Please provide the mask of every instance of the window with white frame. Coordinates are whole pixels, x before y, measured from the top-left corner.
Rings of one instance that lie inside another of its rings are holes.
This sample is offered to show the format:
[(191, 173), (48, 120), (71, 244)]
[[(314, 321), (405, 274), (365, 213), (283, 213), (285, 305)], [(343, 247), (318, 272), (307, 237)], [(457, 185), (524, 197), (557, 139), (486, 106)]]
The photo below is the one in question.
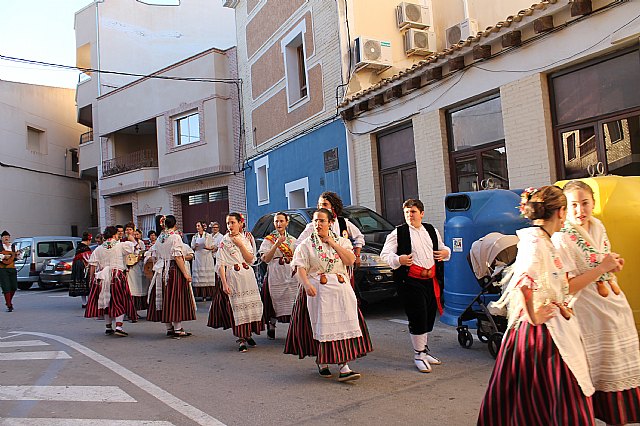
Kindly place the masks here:
[(201, 141), (200, 140), (199, 117), (199, 113), (196, 111), (175, 118), (175, 124), (174, 128), (175, 142), (175, 146), (182, 146)]
[(307, 70), (307, 65), (304, 37), (307, 23), (303, 20), (282, 40), (281, 45), (284, 56), (286, 80), (286, 87), (289, 107), (290, 107), (302, 100), (308, 98), (308, 90), (307, 83), (308, 79)]
[(289, 182), (285, 184), (285, 193), (287, 197), (288, 201), (288, 209), (300, 208), (304, 208), (308, 207), (307, 201), (307, 197), (309, 189), (308, 177), (304, 177), (295, 181)]
[(259, 159), (254, 162), (254, 169), (256, 176), (256, 184), (258, 205), (264, 205), (269, 203), (269, 193), (268, 176), (269, 162), (268, 155)]

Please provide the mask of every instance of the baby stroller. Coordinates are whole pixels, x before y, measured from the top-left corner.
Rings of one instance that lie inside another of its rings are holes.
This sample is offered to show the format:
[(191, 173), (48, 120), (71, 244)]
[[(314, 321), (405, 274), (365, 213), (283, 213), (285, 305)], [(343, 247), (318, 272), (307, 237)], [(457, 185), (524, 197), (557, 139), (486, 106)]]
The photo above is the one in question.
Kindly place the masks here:
[(496, 358), (500, 347), (503, 335), (506, 330), (508, 322), (506, 316), (492, 315), (487, 307), (487, 295), (499, 295), (502, 290), (500, 284), (504, 268), (510, 265), (516, 260), (518, 237), (514, 235), (504, 235), (495, 231), (474, 242), (467, 257), (468, 262), (476, 277), (481, 290), (458, 318), (458, 343), (465, 348), (470, 348), (473, 343), (473, 337), (467, 325), (462, 324), (467, 321), (476, 320), (477, 324), (477, 336), (480, 341), (488, 344), (488, 349), (491, 355)]

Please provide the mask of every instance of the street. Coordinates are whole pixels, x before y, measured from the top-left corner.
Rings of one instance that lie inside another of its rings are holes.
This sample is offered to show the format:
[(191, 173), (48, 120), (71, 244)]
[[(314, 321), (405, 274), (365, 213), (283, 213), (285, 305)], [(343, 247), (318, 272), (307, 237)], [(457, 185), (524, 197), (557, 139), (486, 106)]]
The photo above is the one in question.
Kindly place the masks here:
[(334, 379), (324, 379), (319, 376), (312, 358), (301, 360), (282, 353), (287, 326), (278, 324), (276, 340), (267, 340), (265, 332), (256, 338), (258, 346), (240, 354), (231, 331), (214, 330), (205, 326), (210, 302), (198, 302), (198, 320), (183, 325), (193, 336), (180, 339), (167, 339), (163, 324), (149, 323), (143, 319), (136, 323), (124, 323), (130, 337), (104, 336), (104, 322), (83, 318), (80, 299), (67, 297), (67, 289), (33, 290), (17, 292), (14, 313), (0, 312), (0, 425), (64, 425), (85, 424), (108, 425), (236, 425), (250, 423), (264, 425), (307, 424), (395, 424), (474, 425), (493, 362), (485, 344), (476, 341), (470, 350), (458, 346), (456, 329), (438, 322), (429, 342), (432, 352), (443, 360), (443, 366), (434, 366), (431, 374), (421, 374), (414, 368), (404, 313), (397, 300), (371, 306), (365, 313), (375, 351), (349, 365), (363, 375), (359, 381), (340, 384), (336, 378), (337, 368), (333, 366)]

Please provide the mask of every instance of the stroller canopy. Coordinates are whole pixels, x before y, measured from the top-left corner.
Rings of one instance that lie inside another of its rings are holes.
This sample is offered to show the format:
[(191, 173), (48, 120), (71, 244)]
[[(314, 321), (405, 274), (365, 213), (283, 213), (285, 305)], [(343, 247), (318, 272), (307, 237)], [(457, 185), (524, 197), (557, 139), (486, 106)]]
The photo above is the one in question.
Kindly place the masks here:
[(507, 265), (511, 264), (515, 259), (517, 252), (517, 246), (519, 239), (516, 235), (506, 235), (494, 232), (486, 235), (473, 243), (469, 253), (472, 268), (477, 278), (480, 279), (487, 276), (492, 276), (496, 271), (496, 261), (502, 262), (502, 264)]

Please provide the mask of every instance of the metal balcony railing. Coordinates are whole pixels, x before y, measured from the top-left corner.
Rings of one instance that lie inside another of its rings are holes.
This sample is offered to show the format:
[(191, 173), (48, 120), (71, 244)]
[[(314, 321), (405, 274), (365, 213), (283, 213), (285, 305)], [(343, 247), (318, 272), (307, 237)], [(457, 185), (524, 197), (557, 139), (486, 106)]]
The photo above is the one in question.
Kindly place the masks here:
[(81, 145), (85, 143), (87, 143), (93, 141), (93, 131), (89, 131), (89, 132), (84, 133), (80, 136), (80, 140), (79, 144)]
[(158, 167), (157, 153), (153, 150), (149, 149), (138, 151), (119, 157), (103, 161), (102, 166), (102, 173), (103, 177), (106, 177), (133, 170), (136, 170), (145, 167)]

